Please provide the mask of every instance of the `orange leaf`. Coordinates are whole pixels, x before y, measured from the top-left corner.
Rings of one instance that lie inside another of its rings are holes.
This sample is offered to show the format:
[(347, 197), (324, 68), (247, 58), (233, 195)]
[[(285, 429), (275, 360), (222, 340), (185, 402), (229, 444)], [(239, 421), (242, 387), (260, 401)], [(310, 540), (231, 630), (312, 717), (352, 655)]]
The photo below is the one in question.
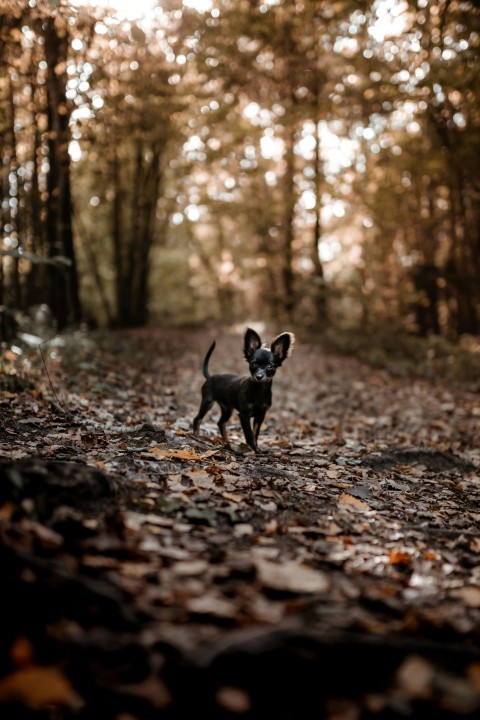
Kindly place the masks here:
[(349, 510), (364, 512), (370, 511), (372, 509), (365, 502), (359, 499), (348, 493), (342, 493), (339, 498), (338, 505), (344, 507)]
[(389, 555), (389, 562), (393, 565), (401, 565), (405, 566), (409, 565), (411, 561), (411, 557), (409, 553), (401, 551), (390, 550)]
[(13, 514), (15, 508), (14, 507), (13, 503), (12, 503), (8, 501), (4, 505), (0, 506), (0, 519), (5, 520), (10, 520)]
[(33, 709), (42, 709), (52, 705), (58, 705), (79, 708), (83, 705), (83, 701), (74, 690), (65, 676), (55, 667), (32, 666), (14, 672), (0, 680), (0, 702), (9, 702), (16, 701), (28, 706)]
[(195, 449), (189, 448), (184, 448), (169, 450), (165, 450), (157, 446), (149, 450), (150, 453), (160, 458), (172, 458), (184, 460), (201, 460), (211, 456), (217, 452), (217, 450), (211, 450), (201, 454), (198, 454)]
[(24, 636), (20, 636), (13, 642), (10, 652), (11, 658), (17, 668), (23, 667), (31, 665), (33, 661), (34, 653), (32, 644), (28, 638)]

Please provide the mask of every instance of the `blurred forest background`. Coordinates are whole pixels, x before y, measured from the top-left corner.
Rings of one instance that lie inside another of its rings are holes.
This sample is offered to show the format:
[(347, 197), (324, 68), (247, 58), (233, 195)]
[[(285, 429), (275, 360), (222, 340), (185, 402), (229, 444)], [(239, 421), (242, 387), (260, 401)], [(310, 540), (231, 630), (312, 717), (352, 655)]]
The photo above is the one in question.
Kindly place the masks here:
[(91, 3), (86, 0), (0, 0), (0, 82), (1, 222), (0, 293), (2, 336), (35, 308), (48, 306), (57, 330), (80, 325), (122, 327), (160, 324), (243, 323), (252, 318), (303, 331), (312, 337), (328, 329), (358, 340), (372, 336), (398, 345), (400, 336), (457, 344), (480, 356), (480, 309), (480, 3), (467, 0), (144, 0)]

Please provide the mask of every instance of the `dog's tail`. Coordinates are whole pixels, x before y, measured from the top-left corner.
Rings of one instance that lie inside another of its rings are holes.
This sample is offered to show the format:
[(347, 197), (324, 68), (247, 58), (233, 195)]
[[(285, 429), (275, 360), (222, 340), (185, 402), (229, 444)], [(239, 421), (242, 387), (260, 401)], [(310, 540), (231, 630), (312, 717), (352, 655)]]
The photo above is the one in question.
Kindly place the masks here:
[(202, 368), (204, 377), (207, 379), (211, 376), (210, 375), (208, 368), (208, 364), (211, 356), (215, 348), (216, 344), (216, 342), (214, 341), (208, 351), (205, 357)]

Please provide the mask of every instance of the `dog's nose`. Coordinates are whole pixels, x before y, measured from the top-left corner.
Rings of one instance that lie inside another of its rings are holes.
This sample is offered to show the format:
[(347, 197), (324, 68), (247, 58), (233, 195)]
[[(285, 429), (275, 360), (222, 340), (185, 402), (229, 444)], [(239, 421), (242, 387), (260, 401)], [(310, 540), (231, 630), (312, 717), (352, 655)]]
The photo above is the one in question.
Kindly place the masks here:
[(255, 377), (258, 379), (262, 379), (264, 375), (264, 371), (260, 370), (257, 370), (256, 374), (255, 372)]

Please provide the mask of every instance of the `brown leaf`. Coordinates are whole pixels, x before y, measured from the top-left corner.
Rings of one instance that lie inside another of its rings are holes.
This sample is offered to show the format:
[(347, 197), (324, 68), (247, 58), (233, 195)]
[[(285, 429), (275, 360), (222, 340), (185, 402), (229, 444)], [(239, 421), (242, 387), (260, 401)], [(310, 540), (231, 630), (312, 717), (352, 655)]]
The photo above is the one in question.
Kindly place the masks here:
[(186, 606), (189, 611), (196, 614), (216, 616), (222, 618), (235, 618), (238, 612), (237, 606), (231, 601), (216, 596), (212, 594), (206, 594), (199, 597), (195, 597), (191, 598), (186, 601)]
[(10, 650), (10, 656), (16, 668), (18, 669), (32, 665), (34, 661), (34, 650), (31, 642), (26, 636), (19, 636), (14, 642)]
[(0, 507), (0, 520), (6, 520), (6, 521), (10, 520), (12, 516), (15, 509), (15, 507), (12, 502), (7, 502), (1, 506)]
[(396, 679), (400, 688), (409, 698), (420, 699), (426, 699), (430, 697), (432, 692), (432, 685), (434, 677), (434, 669), (432, 664), (423, 658), (418, 656), (413, 655), (406, 658), (397, 671)]
[(390, 550), (389, 555), (389, 560), (390, 564), (395, 565), (399, 565), (406, 566), (410, 564), (411, 560), (411, 556), (408, 552), (395, 550)]
[(469, 545), (471, 550), (476, 553), (480, 553), (480, 537), (476, 537), (471, 539)]
[(226, 499), (236, 503), (240, 503), (244, 501), (245, 497), (241, 495), (236, 493), (226, 492), (222, 492), (220, 495)]
[(460, 599), (464, 601), (467, 606), (476, 608), (480, 608), (480, 587), (472, 586), (465, 586), (465, 587), (458, 589), (452, 591), (451, 595)]
[(166, 450), (158, 446), (151, 449), (148, 452), (160, 458), (174, 458), (184, 460), (201, 460), (211, 456), (218, 452), (217, 450), (210, 450), (199, 455), (194, 448), (183, 448), (170, 450)]
[(339, 477), (340, 475), (340, 469), (335, 467), (334, 468), (326, 470), (325, 473), (327, 477), (331, 479), (335, 479)]
[(214, 478), (205, 470), (201, 468), (192, 468), (185, 471), (185, 475), (188, 476), (193, 483), (197, 488), (204, 489), (210, 489), (214, 487)]
[(264, 524), (264, 529), (267, 534), (274, 534), (277, 532), (278, 528), (278, 521), (274, 518)]
[(343, 507), (348, 510), (362, 512), (367, 512), (371, 510), (370, 506), (366, 503), (360, 499), (355, 497), (348, 493), (341, 493), (338, 503), (339, 507)]
[(208, 564), (205, 560), (199, 559), (197, 560), (193, 560), (181, 561), (176, 563), (172, 566), (172, 570), (175, 575), (182, 576), (195, 576), (202, 575), (208, 570)]
[(256, 558), (255, 563), (260, 582), (266, 587), (273, 589), (297, 593), (322, 593), (329, 589), (330, 583), (326, 575), (320, 571), (314, 569), (302, 564), (292, 561), (279, 564), (260, 558)]
[(219, 705), (230, 713), (240, 715), (248, 712), (251, 708), (251, 701), (250, 697), (246, 691), (240, 688), (231, 686), (223, 686), (218, 689), (216, 693), (216, 700)]
[(73, 709), (83, 706), (83, 701), (73, 688), (65, 676), (56, 667), (31, 666), (14, 672), (0, 680), (0, 702), (20, 702), (36, 710), (43, 709), (53, 705), (67, 706)]

